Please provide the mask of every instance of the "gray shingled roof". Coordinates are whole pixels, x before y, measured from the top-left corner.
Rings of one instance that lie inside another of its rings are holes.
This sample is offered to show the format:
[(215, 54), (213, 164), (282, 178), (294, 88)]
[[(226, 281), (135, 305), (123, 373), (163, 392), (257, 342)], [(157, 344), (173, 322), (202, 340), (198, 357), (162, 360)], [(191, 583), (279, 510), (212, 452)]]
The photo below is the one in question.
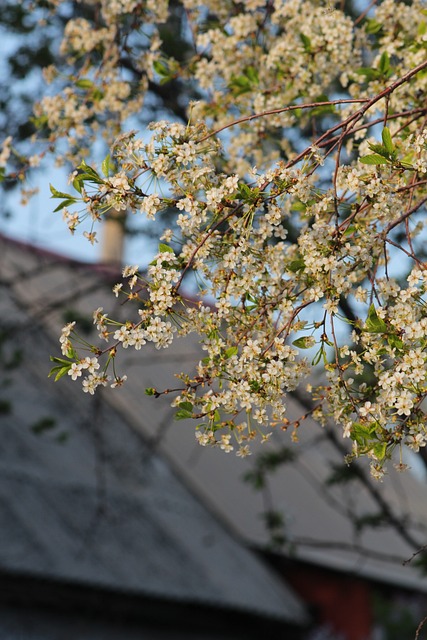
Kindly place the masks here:
[[(185, 601), (252, 612), (296, 623), (306, 620), (303, 606), (295, 595), (211, 513), (147, 441), (147, 437), (161, 425), (163, 415), (154, 411), (147, 412), (138, 392), (133, 401), (139, 420), (149, 427), (144, 437), (120, 410), (99, 399), (81, 393), (77, 385), (66, 379), (56, 384), (47, 378), (49, 354), (57, 352), (57, 342), (47, 337), (45, 327), (57, 331), (59, 311), (55, 307), (68, 296), (68, 306), (75, 308), (85, 288), (101, 293), (98, 274), (91, 269), (59, 261), (16, 244), (0, 240), (0, 277), (3, 284), (0, 301), (1, 322), (14, 330), (12, 346), (23, 348), (24, 358), (22, 365), (10, 372), (12, 383), (6, 392), (12, 403), (12, 414), (0, 416), (1, 443), (0, 448), (0, 570)], [(43, 435), (36, 435), (31, 428), (46, 418), (54, 418), (55, 426)], [(64, 443), (57, 441), (60, 435), (68, 437)]]
[[(291, 446), (296, 456), (295, 461), (282, 467), (269, 479), (269, 492), (272, 505), (284, 514), (287, 534), (296, 558), (330, 568), (349, 572), (372, 579), (427, 591), (427, 579), (410, 563), (405, 563), (415, 551), (427, 543), (427, 506), (425, 481), (409, 472), (397, 474), (390, 465), (388, 477), (383, 483), (372, 482), (363, 484), (357, 480), (348, 483), (324, 486), (332, 465), (342, 465), (344, 456), (328, 437), (335, 434), (339, 446), (344, 443), (338, 430), (321, 428), (309, 418), (300, 428), (300, 441), (298, 445), (291, 444), (289, 433), (274, 432), (272, 446)], [(201, 353), (195, 336), (191, 336), (176, 342), (172, 348), (158, 351), (148, 345), (143, 352), (127, 351), (124, 355), (128, 380), (122, 388), (105, 395), (105, 401), (113, 407), (165, 457), (176, 472), (211, 511), (248, 544), (263, 548), (269, 544), (269, 535), (260, 516), (265, 508), (262, 495), (242, 480), (245, 473), (252, 468), (253, 458), (241, 459), (216, 449), (199, 447), (194, 438), (194, 424), (190, 421), (173, 422), (168, 397), (148, 398), (143, 395), (144, 388), (152, 386), (161, 389), (177, 386), (173, 372), (190, 366)], [(97, 279), (96, 273), (81, 279), (69, 277), (69, 270), (65, 267), (55, 269), (56, 287), (52, 294), (52, 301), (60, 292), (79, 290), (79, 308), (89, 313), (99, 304), (111, 312), (115, 299), (100, 292), (96, 295), (82, 293), (83, 281), (90, 287), (90, 278)], [(389, 505), (393, 515), (402, 521), (416, 545), (412, 545), (392, 526), (366, 527), (356, 532), (351, 520), (378, 514), (379, 506), (374, 494)], [(290, 419), (299, 417), (307, 411), (296, 399), (289, 398), (288, 407)], [(38, 308), (37, 287), (45, 287), (41, 274), (33, 291), (25, 291), (25, 296)], [(269, 445), (265, 445), (257, 451), (269, 450)], [(367, 465), (361, 465), (368, 479)], [(52, 284), (52, 275), (46, 279)]]
[[(412, 556), (414, 550), (393, 527), (365, 528), (357, 533), (349, 520), (378, 512), (378, 505), (373, 497), (373, 491), (388, 503), (396, 517), (403, 519), (410, 534), (422, 547), (427, 541), (426, 483), (409, 473), (397, 474), (391, 468), (387, 481), (366, 486), (357, 481), (325, 487), (324, 481), (330, 473), (331, 464), (343, 464), (343, 454), (330, 442), (328, 430), (323, 430), (310, 419), (300, 428), (300, 443), (293, 446), (287, 433), (275, 432), (273, 446), (291, 446), (296, 454), (295, 461), (281, 468), (270, 479), (269, 486), (272, 504), (284, 514), (288, 539), (295, 545), (296, 558), (330, 568), (351, 572), (364, 577), (427, 591), (427, 580), (410, 564), (401, 564)], [(263, 548), (270, 541), (260, 515), (265, 508), (261, 493), (257, 493), (241, 478), (251, 467), (254, 457), (243, 460), (217, 450), (199, 447), (194, 438), (194, 424), (190, 422), (173, 422), (168, 397), (153, 399), (143, 395), (144, 388), (150, 386), (160, 389), (175, 386), (174, 370), (190, 365), (200, 352), (195, 337), (179, 341), (170, 349), (157, 351), (149, 346), (142, 352), (127, 351), (124, 356), (127, 365), (128, 381), (123, 387), (104, 395), (105, 402), (123, 416), (134, 431), (141, 434), (168, 462), (177, 475), (205, 505), (239, 537), (246, 540), (248, 544)], [(13, 279), (15, 271), (33, 260), (30, 279), (16, 284), (16, 293), (32, 310), (33, 317), (42, 316), (47, 303), (70, 297), (74, 308), (89, 313), (99, 305), (111, 313), (115, 300), (98, 289), (99, 276), (92, 268), (71, 268), (65, 263), (54, 266), (45, 256), (46, 270), (36, 268), (41, 258), (26, 254), (25, 259), (17, 257), (14, 265), (10, 257), (6, 258), (5, 267)], [(47, 317), (43, 316), (43, 325), (57, 335), (58, 317), (53, 310)], [(306, 410), (295, 399), (289, 398), (289, 416), (300, 417)]]

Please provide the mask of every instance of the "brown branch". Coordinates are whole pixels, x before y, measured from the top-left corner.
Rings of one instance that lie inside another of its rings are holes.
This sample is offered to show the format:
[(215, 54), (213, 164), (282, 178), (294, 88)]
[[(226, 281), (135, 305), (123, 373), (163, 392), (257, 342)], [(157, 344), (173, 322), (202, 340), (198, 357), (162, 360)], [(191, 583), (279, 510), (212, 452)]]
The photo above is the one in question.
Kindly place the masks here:
[(417, 203), (410, 209), (403, 214), (395, 221), (387, 226), (384, 230), (384, 236), (388, 235), (391, 230), (403, 222), (415, 212), (424, 204), (427, 202), (427, 196), (422, 199)]
[(415, 639), (416, 640), (419, 638), (419, 634), (420, 634), (422, 628), (427, 620), (427, 615), (420, 623), (417, 628), (416, 632)]
[(372, 7), (377, 3), (377, 0), (372, 0), (371, 2), (361, 14), (355, 19), (354, 24), (355, 25), (362, 21), (369, 12)]
[(405, 560), (402, 564), (405, 566), (411, 562), (416, 556), (423, 552), (427, 549), (427, 545), (423, 545), (423, 546), (413, 553), (411, 557)]
[(211, 137), (216, 135), (224, 130), (245, 122), (271, 115), (281, 114), (281, 113), (293, 111), (300, 109), (304, 109), (315, 108), (321, 106), (326, 106), (353, 103), (365, 103), (369, 100), (367, 98), (363, 99), (342, 99), (331, 101), (326, 101), (293, 105), (266, 111), (250, 115), (251, 116), (245, 116), (230, 123), (210, 133), (198, 140), (199, 144), (200, 143)]

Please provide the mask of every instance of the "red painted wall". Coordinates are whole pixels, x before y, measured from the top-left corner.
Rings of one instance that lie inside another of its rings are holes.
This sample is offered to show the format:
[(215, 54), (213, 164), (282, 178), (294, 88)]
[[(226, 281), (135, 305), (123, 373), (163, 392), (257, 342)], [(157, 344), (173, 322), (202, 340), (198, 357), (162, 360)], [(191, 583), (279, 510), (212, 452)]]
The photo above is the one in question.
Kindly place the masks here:
[(311, 567), (303, 567), (300, 566), (286, 569), (286, 579), (307, 604), (312, 608), (314, 616), (319, 624), (329, 624), (334, 631), (343, 634), (346, 640), (369, 640), (372, 630), (373, 621), (371, 603), (371, 592), (369, 583), (353, 577), (342, 575)]

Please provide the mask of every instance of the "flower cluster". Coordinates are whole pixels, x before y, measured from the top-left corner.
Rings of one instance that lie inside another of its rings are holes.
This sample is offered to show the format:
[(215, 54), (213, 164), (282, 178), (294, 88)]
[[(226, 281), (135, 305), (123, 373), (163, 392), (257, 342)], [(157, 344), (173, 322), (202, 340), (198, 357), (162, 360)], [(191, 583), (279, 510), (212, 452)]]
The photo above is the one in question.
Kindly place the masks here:
[[(93, 393), (98, 385), (120, 386), (126, 378), (116, 374), (115, 363), (122, 349), (142, 350), (149, 341), (159, 348), (168, 347), (175, 337), (198, 333), (204, 354), (191, 373), (180, 373), (181, 387), (174, 401), (178, 417), (197, 419), (197, 441), (245, 457), (254, 438), (266, 439), (273, 428), (287, 429), (286, 398), (323, 367), (319, 385), (311, 384), (316, 402), (313, 415), (322, 422), (332, 418), (353, 442), (351, 456), (367, 455), (376, 478), (382, 475), (385, 460), (405, 444), (415, 450), (427, 444), (423, 404), (427, 393), (427, 317), (425, 273), (427, 140), (425, 95), (427, 88), (427, 22), (423, 1), (385, 0), (371, 13), (354, 18), (337, 8), (327, 12), (315, 0), (248, 1), (237, 5), (224, 0), (209, 0), (202, 6), (192, 0), (183, 0), (192, 52), (178, 60), (162, 52), (160, 24), (168, 18), (167, 4), (121, 0), (100, 3), (100, 19), (93, 30), (87, 18), (69, 22), (61, 49), (71, 67), (79, 60), (80, 77), (44, 99), (35, 112), (50, 132), (50, 144), (67, 136), (72, 156), (103, 127), (108, 136), (117, 135), (100, 169), (81, 160), (71, 178), (73, 194), (52, 190), (71, 232), (88, 219), (91, 226), (85, 233), (93, 243), (96, 225), (109, 210), (141, 214), (152, 221), (166, 208), (174, 217), (169, 229), (163, 230), (159, 250), (145, 270), (128, 266), (113, 292), (129, 301), (130, 317), (116, 320), (98, 309), (93, 316), (103, 347), (78, 342), (75, 325), (67, 325), (61, 337), (63, 359), (57, 359), (56, 373), (83, 381), (84, 390)], [(150, 124), (151, 138), (123, 131), (123, 120), (140, 109), (149, 84), (186, 81), (201, 99), (189, 105), (187, 124), (163, 121)], [(184, 292), (189, 274), (199, 287), (199, 300), (188, 300)], [(140, 81), (130, 81), (120, 65), (124, 58)], [(8, 162), (9, 140), (2, 154), (3, 164)], [(150, 388), (147, 394), (158, 396), (163, 392)], [(59, 76), (50, 73), (54, 85)]]

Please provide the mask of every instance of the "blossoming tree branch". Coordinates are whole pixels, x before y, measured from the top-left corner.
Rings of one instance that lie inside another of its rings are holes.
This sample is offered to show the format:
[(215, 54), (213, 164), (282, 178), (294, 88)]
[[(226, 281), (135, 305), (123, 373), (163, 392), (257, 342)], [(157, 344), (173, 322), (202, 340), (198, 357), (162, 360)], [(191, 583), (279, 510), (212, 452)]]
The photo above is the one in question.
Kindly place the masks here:
[[(123, 349), (143, 350), (150, 341), (157, 349), (167, 348), (177, 337), (197, 333), (206, 356), (194, 364), (194, 374), (179, 374), (173, 402), (177, 418), (194, 418), (198, 442), (247, 456), (254, 438), (267, 439), (272, 429), (297, 430), (287, 419), (287, 393), (306, 387), (314, 397), (311, 415), (321, 423), (331, 419), (352, 442), (351, 457), (369, 456), (373, 475), (380, 478), (391, 455), (398, 465), (403, 447), (417, 451), (427, 443), (424, 403), (427, 393), (426, 211), (427, 193), (427, 14), (423, 0), (371, 2), (362, 13), (345, 13), (342, 7), (313, 0), (208, 0), (201, 5), (193, 0), (182, 0), (185, 36), (190, 46), (183, 61), (165, 54), (160, 29), (177, 7), (164, 1), (106, 0), (87, 18), (69, 19), (61, 48), (69, 73), (49, 67), (45, 75), (58, 89), (35, 106), (35, 120), (47, 143), (26, 165), (34, 164), (50, 151), (74, 163), (70, 193), (50, 188), (72, 233), (81, 226), (90, 241), (96, 241), (97, 225), (109, 211), (125, 211), (154, 220), (165, 209), (174, 211), (174, 223), (162, 230), (158, 251), (145, 271), (128, 265), (113, 292), (127, 301), (128, 319), (119, 321), (100, 308), (93, 312), (100, 342), (91, 345), (80, 337), (76, 323), (67, 324), (61, 335), (62, 358), (53, 357), (55, 379), (67, 374), (92, 395), (99, 386), (119, 386), (127, 379), (119, 361)], [(186, 123), (159, 121), (149, 125), (150, 136), (130, 130), (128, 118), (144, 109), (144, 97), (151, 83), (164, 87), (180, 81), (199, 99), (188, 104)], [(88, 159), (89, 144), (103, 133), (111, 148), (100, 167)], [(199, 302), (186, 298), (190, 274), (199, 286)], [(5, 168), (14, 143), (7, 139), (1, 159)], [(146, 394), (157, 397), (171, 390), (149, 388)]]

